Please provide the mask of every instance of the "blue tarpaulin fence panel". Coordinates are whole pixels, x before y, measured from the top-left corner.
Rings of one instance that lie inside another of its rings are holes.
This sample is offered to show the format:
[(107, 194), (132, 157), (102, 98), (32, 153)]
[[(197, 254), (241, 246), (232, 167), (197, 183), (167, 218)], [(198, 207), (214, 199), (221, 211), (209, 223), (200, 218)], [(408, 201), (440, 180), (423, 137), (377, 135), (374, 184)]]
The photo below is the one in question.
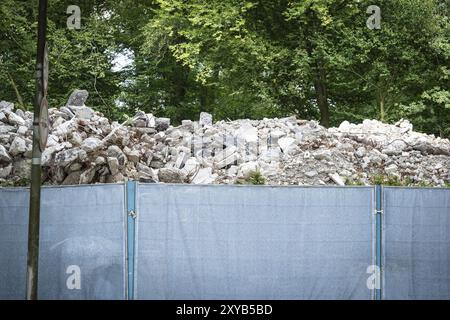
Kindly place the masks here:
[(384, 188), (384, 199), (383, 203), (384, 209), (383, 244), (384, 252), (383, 265), (384, 283), (383, 298), (388, 299), (450, 299), (450, 189), (394, 188)]
[(0, 299), (24, 299), (26, 290), (27, 247), (28, 225), (29, 192), (25, 189), (4, 190), (0, 189)]
[[(305, 187), (207, 186), (149, 184), (128, 184), (128, 190), (123, 184), (43, 188), (42, 197), (39, 284), (39, 297), (43, 299), (221, 299), (373, 299), (377, 298), (388, 299), (450, 299), (450, 189), (378, 188), (381, 197), (375, 197), (375, 187)], [(29, 198), (27, 189), (0, 189), (0, 299), (24, 299), (25, 289)], [(381, 265), (382, 285), (379, 291), (368, 288), (374, 265)]]
[[(44, 299), (125, 299), (125, 250), (124, 185), (104, 185), (99, 186), (44, 188), (42, 194), (39, 270), (39, 298)], [(5, 190), (1, 189), (0, 197), (0, 299), (23, 299), (25, 295), (25, 284), (28, 224), (28, 189)]]
[(373, 292), (367, 288), (367, 267), (373, 264), (374, 250), (374, 203), (373, 188), (309, 188), (218, 186), (141, 185), (138, 192), (137, 253), (135, 281), (135, 297), (139, 299), (372, 299)]

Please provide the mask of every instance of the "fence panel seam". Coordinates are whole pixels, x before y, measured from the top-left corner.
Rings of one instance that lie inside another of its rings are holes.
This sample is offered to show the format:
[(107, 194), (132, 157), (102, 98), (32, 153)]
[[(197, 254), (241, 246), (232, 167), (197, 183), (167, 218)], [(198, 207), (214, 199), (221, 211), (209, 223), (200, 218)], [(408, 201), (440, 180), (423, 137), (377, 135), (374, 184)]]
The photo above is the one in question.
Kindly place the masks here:
[(376, 188), (376, 266), (377, 264), (379, 274), (377, 278), (379, 287), (376, 288), (376, 300), (381, 300), (383, 292), (382, 293), (383, 288), (382, 283), (383, 274), (382, 265), (382, 222), (383, 208), (382, 197), (383, 189), (381, 185), (377, 185)]

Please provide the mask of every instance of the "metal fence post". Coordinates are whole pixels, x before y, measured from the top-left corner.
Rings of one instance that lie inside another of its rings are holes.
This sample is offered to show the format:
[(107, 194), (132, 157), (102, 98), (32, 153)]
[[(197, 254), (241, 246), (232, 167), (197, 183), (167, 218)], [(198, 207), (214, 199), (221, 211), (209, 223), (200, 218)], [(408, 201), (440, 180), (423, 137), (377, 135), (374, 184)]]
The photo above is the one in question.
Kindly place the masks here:
[(136, 208), (136, 190), (137, 182), (131, 181), (126, 183), (127, 222), (127, 255), (126, 253), (127, 261), (127, 300), (134, 300), (134, 263), (135, 259), (134, 255), (135, 251), (135, 230)]
[(376, 290), (375, 295), (375, 300), (382, 300), (382, 271), (383, 273), (382, 266), (382, 216), (383, 212), (382, 205), (382, 194), (383, 190), (381, 185), (377, 185), (376, 188), (376, 264), (378, 268), (379, 274), (379, 280), (380, 278), (379, 286)]

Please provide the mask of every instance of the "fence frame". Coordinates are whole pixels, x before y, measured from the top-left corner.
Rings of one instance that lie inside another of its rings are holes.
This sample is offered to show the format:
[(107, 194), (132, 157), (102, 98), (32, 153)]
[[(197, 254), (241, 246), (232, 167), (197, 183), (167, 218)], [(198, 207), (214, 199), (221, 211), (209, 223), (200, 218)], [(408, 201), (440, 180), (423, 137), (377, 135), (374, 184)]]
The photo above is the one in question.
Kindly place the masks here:
[[(138, 221), (139, 209), (137, 202), (140, 182), (134, 181), (129, 181), (124, 183), (124, 199), (125, 245), (125, 288), (124, 297), (128, 300), (135, 300), (137, 262), (138, 258), (136, 254), (137, 246)], [(373, 261), (379, 273), (377, 278), (378, 286), (373, 292), (372, 299), (377, 300), (383, 300), (385, 283), (384, 270), (385, 263), (384, 259), (383, 236), (385, 230), (384, 223), (385, 205), (384, 201), (385, 195), (385, 187), (381, 185), (369, 186), (373, 189), (374, 199), (375, 230), (373, 230), (373, 247), (372, 251)], [(0, 188), (2, 190), (28, 190), (28, 188)], [(274, 187), (289, 188), (290, 186), (256, 186), (261, 188), (270, 187)], [(308, 188), (317, 186), (291, 186), (293, 188)], [(450, 190), (450, 188), (420, 188), (423, 189), (439, 189)], [(66, 187), (75, 187), (73, 186), (58, 186), (57, 188), (63, 189)], [(203, 186), (216, 187), (218, 186), (205, 185)], [(55, 187), (49, 186), (43, 188), (53, 188)], [(235, 186), (244, 188), (247, 186)], [(406, 189), (418, 189), (416, 188), (405, 188)], [(336, 188), (347, 188), (346, 186)], [(102, 183), (95, 186), (102, 186)]]

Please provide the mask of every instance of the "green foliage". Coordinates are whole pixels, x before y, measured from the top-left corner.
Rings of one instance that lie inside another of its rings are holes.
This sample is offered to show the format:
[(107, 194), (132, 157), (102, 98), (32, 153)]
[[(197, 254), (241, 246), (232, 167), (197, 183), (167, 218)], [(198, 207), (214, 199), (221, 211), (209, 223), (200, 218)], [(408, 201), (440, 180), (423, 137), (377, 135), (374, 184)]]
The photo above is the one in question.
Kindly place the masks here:
[(32, 23), (37, 9), (34, 2), (26, 1), (19, 2), (13, 0), (1, 0), (0, 5), (1, 18), (0, 21), (0, 84), (0, 99), (17, 102), (19, 106), (29, 110), (32, 103), (34, 84), (33, 72), (34, 68), (35, 46), (34, 38), (33, 34), (35, 30), (36, 24)]
[(425, 181), (420, 181), (420, 182), (415, 185), (415, 186), (419, 187), (428, 188), (433, 187), (433, 184)]
[(366, 184), (360, 179), (355, 179), (347, 178), (345, 182), (345, 185), (350, 186), (363, 186)]
[[(294, 114), (301, 118), (318, 119), (325, 125), (337, 125), (344, 120), (358, 122), (366, 118), (377, 118), (390, 123), (407, 117), (417, 129), (444, 137), (450, 137), (450, 38), (449, 1), (433, 0), (381, 0), (377, 1), (309, 0), (299, 1), (277, 0), (199, 0), (193, 1), (171, 0), (88, 0), (80, 2), (82, 14), (82, 30), (66, 29), (66, 8), (73, 0), (53, 0), (49, 2), (48, 37), (50, 52), (50, 78), (49, 91), (50, 107), (62, 106), (73, 89), (86, 89), (91, 93), (87, 103), (114, 120), (123, 119), (125, 114), (131, 115), (138, 109), (170, 117), (175, 125), (183, 119), (197, 119), (201, 111), (211, 112), (216, 120), (224, 119), (278, 117)], [(0, 99), (18, 102), (19, 107), (32, 108), (35, 86), (34, 73), (36, 34), (37, 1), (2, 0), (0, 4), (0, 84)], [(367, 7), (374, 4), (381, 6), (381, 30), (370, 30), (366, 27)], [(113, 70), (114, 60), (121, 53), (132, 57), (132, 65), (120, 70)]]
[(409, 181), (405, 183), (405, 182), (401, 180), (398, 176), (392, 175), (386, 176), (388, 175), (376, 175), (370, 178), (370, 180), (371, 184), (376, 185), (395, 186), (403, 186), (408, 185)]
[(376, 175), (370, 178), (370, 180), (373, 185), (396, 186), (410, 186), (427, 188), (428, 187), (433, 187), (433, 184), (429, 182), (424, 181), (414, 182), (411, 178), (407, 177), (399, 178), (398, 176), (392, 175)]
[(238, 179), (236, 182), (236, 184), (257, 185), (265, 185), (266, 183), (266, 178), (262, 175), (260, 171), (251, 171), (247, 178), (243, 179)]
[[(82, 8), (82, 30), (68, 30), (66, 26), (66, 12), (68, 4), (73, 4), (73, 1), (55, 0), (49, 2), (48, 13), (48, 37), (50, 69), (49, 76), (49, 90), (48, 94), (50, 107), (59, 107), (65, 104), (71, 92), (75, 89), (86, 89), (91, 93), (88, 103), (112, 119), (120, 118), (120, 112), (115, 106), (115, 101), (120, 91), (121, 75), (112, 71), (113, 57), (118, 48), (114, 36), (114, 27), (104, 15), (105, 9), (101, 2), (93, 0), (83, 1)], [(35, 83), (34, 72), (35, 68), (37, 1), (22, 1), (2, 0), (0, 7), (2, 14), (2, 21), (0, 25), (0, 81), (4, 84), (0, 88), (0, 95), (1, 99), (17, 102), (30, 110), (33, 106)]]
[(6, 187), (4, 188), (13, 187), (29, 187), (31, 182), (31, 180), (27, 177), (24, 177), (13, 180), (5, 180), (4, 182), (0, 182), (0, 187)]

